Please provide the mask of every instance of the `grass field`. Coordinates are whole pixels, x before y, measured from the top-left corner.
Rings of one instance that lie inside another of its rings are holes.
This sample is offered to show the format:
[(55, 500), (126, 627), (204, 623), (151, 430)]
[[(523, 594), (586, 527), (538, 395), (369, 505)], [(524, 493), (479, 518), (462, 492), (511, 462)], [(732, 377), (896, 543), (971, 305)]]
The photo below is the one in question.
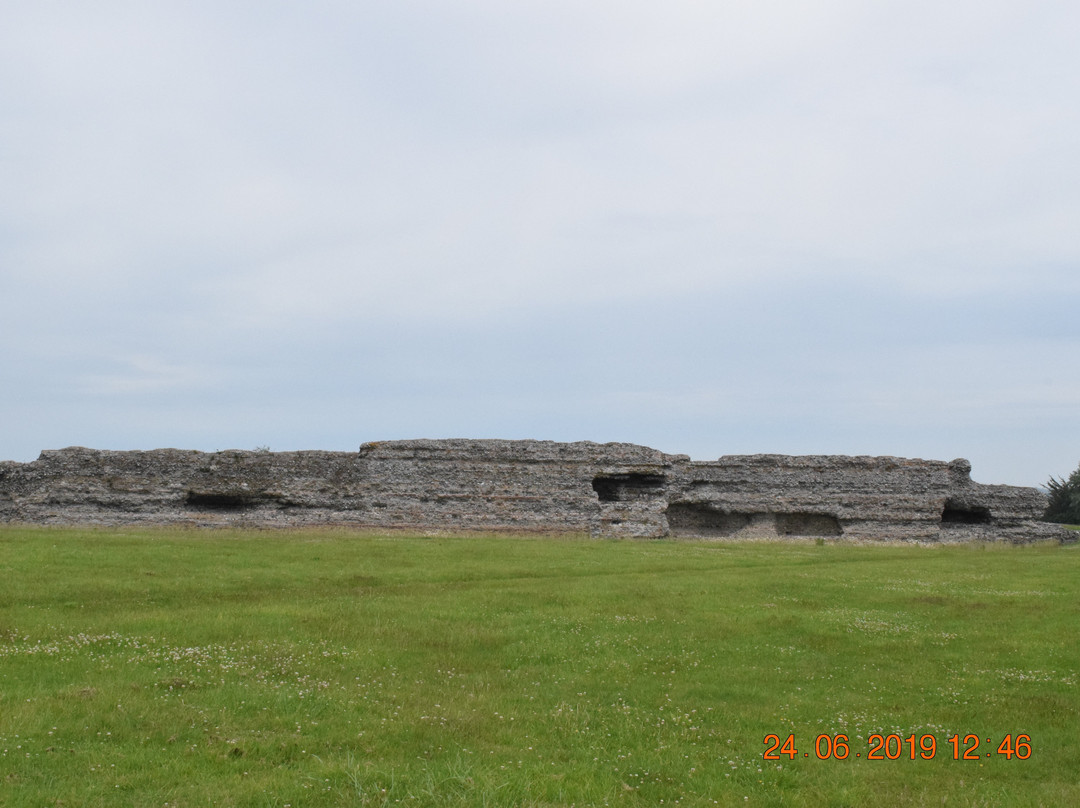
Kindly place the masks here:
[[(1080, 548), (1074, 545), (917, 547), (553, 539), (371, 537), (340, 533), (135, 532), (0, 528), (0, 804), (7, 806), (480, 806), (833, 805), (1059, 806), (1080, 804), (1078, 716)], [(848, 736), (848, 758), (818, 759), (813, 743), (826, 753), (838, 733)], [(763, 760), (770, 733), (797, 752)], [(882, 734), (881, 760), (868, 760), (873, 734)]]

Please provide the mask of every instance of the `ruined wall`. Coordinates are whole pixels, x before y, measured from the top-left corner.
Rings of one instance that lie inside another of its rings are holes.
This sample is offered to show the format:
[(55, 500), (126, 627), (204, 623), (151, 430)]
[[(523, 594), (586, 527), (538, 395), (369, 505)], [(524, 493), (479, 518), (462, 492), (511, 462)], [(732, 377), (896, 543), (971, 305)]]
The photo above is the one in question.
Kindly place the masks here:
[(179, 524), (289, 527), (334, 524), (380, 529), (586, 532), (598, 536), (703, 537), (811, 536), (931, 540), (1003, 539), (1025, 541), (1070, 535), (1059, 527), (1038, 521), (1045, 507), (1045, 497), (1035, 489), (972, 483), (969, 464), (881, 457), (752, 455), (701, 462), (635, 445), (485, 440), (415, 440), (364, 444), (358, 452), (200, 452), (169, 449), (139, 452), (119, 452), (74, 448), (45, 452), (34, 463), (0, 463), (0, 521), (48, 524)]

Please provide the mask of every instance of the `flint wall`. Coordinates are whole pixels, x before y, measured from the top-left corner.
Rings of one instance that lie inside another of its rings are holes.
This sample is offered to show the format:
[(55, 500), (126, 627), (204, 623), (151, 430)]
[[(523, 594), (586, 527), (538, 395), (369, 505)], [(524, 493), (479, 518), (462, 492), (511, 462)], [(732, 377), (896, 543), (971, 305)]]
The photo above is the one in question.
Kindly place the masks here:
[(486, 440), (407, 440), (365, 444), (356, 452), (203, 452), (169, 449), (123, 452), (73, 448), (44, 452), (32, 463), (0, 463), (0, 521), (46, 524), (171, 524), (288, 527), (334, 524), (376, 529), (467, 531), (579, 532), (600, 536), (703, 537), (813, 536), (948, 541), (985, 538), (1021, 541), (1069, 536), (1062, 528), (1039, 521), (1046, 499), (1037, 489), (973, 483), (967, 461), (946, 462), (878, 457), (751, 455), (699, 462), (636, 445)]

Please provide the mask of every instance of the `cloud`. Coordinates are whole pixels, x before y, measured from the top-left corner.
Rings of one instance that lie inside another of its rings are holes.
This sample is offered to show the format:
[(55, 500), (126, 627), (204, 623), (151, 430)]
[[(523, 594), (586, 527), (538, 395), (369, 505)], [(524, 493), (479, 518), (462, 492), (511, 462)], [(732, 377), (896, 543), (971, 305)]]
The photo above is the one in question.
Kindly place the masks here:
[(187, 395), (197, 394), (207, 387), (210, 380), (202, 368), (168, 363), (155, 356), (135, 355), (126, 357), (115, 357), (115, 368), (107, 372), (84, 372), (77, 378), (78, 392), (82, 395), (109, 399), (149, 393), (164, 393), (180, 391)]

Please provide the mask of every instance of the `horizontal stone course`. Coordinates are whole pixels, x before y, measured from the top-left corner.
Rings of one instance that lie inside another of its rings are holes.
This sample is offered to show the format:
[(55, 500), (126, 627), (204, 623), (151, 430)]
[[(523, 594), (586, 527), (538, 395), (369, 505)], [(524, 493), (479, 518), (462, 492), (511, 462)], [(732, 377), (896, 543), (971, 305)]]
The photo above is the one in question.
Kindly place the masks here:
[(287, 527), (336, 524), (362, 528), (431, 531), (579, 532), (600, 536), (774, 537), (797, 536), (934, 541), (1060, 539), (1074, 535), (1041, 520), (1046, 498), (1037, 489), (973, 483), (967, 460), (947, 462), (889, 457), (750, 455), (699, 461), (632, 444), (613, 443), (489, 440), (409, 440), (365, 443), (355, 452), (296, 452), (228, 451), (209, 453), (188, 450), (106, 451), (78, 447), (44, 451), (36, 462), (0, 462), (0, 521), (46, 524), (138, 524)]

